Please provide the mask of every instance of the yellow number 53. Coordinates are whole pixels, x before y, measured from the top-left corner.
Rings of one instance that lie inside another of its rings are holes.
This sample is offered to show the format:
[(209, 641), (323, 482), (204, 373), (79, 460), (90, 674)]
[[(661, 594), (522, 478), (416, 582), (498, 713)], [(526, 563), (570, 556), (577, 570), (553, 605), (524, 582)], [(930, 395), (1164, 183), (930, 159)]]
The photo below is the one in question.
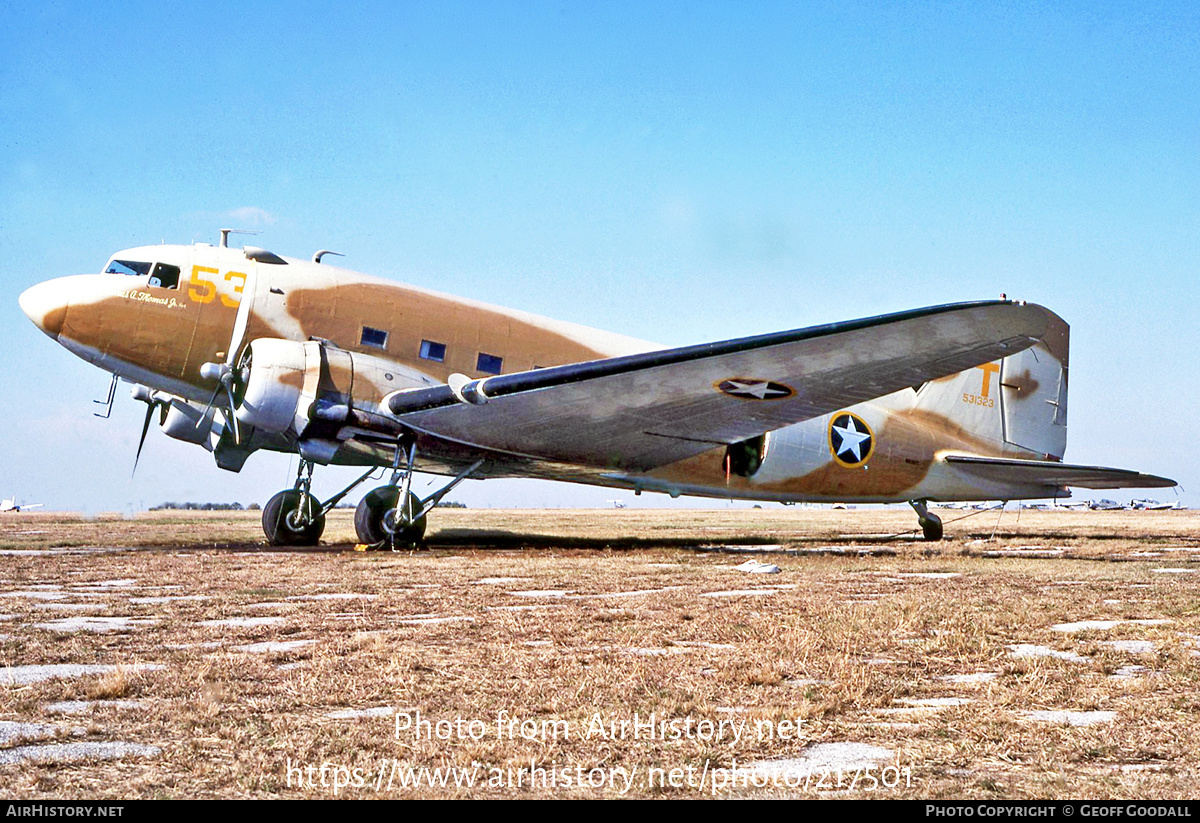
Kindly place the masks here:
[[(193, 300), (201, 304), (212, 303), (219, 294), (215, 278), (219, 273), (219, 269), (198, 265), (193, 265), (189, 281), (188, 295)], [(220, 293), (221, 303), (227, 307), (234, 308), (239, 305), (247, 274), (230, 270), (225, 275), (224, 280), (235, 284), (231, 290), (237, 299), (232, 298), (225, 293)], [(212, 275), (214, 279), (208, 279), (201, 274)]]

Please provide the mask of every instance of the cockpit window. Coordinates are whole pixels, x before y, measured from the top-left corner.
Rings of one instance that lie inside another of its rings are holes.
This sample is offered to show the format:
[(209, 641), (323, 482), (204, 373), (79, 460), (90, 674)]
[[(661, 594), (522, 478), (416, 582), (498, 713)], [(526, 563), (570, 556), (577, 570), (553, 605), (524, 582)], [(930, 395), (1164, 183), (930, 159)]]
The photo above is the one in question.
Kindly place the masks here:
[(132, 261), (126, 261), (113, 259), (104, 272), (125, 275), (139, 276), (149, 274), (152, 264), (148, 262)]
[(148, 284), (148, 286), (172, 289), (177, 289), (180, 275), (180, 268), (173, 265), (162, 263), (157, 263), (154, 268)]

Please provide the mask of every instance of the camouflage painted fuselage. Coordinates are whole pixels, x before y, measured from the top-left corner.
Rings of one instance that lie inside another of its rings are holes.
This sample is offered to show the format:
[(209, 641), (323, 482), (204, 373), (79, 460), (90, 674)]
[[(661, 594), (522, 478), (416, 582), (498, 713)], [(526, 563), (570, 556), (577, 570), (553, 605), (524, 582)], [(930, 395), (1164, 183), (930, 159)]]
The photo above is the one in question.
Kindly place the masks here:
[[(239, 249), (198, 245), (142, 247), (118, 252), (108, 266), (114, 273), (66, 277), (40, 284), (22, 295), (22, 306), (42, 330), (78, 356), (121, 377), (204, 407), (220, 391), (217, 383), (200, 375), (204, 363), (235, 362), (248, 343), (262, 338), (332, 343), (320, 375), (321, 388), (374, 408), (392, 391), (444, 384), (453, 373), (482, 377), (655, 350), (651, 343), (400, 284), (309, 261), (248, 255)], [(542, 455), (537, 459), (428, 435), (421, 436), (419, 468), (449, 473), (483, 456), (482, 476), (533, 476), (677, 494), (785, 501), (864, 501), (1008, 499), (1047, 496), (1047, 487), (979, 481), (941, 460), (950, 454), (1060, 461), (1065, 450), (1068, 327), (1056, 317), (1040, 343), (1017, 355), (771, 432), (734, 452), (725, 445), (650, 471), (625, 471)], [(383, 438), (359, 437), (348, 427), (325, 424), (338, 449), (327, 462), (391, 465), (396, 450)], [(262, 437), (254, 447), (290, 451), (296, 444), (287, 436)], [(751, 388), (739, 396), (749, 407), (771, 401), (769, 390)]]

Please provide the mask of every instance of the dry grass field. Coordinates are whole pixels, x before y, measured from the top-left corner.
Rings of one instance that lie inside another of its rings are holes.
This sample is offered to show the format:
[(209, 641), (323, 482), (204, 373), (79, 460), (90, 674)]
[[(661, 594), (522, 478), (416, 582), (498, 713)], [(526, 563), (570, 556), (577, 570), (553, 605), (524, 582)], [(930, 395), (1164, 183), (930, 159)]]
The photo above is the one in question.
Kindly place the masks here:
[[(428, 552), (355, 552), (350, 512), (335, 512), (320, 549), (280, 551), (263, 547), (256, 513), (154, 513), (131, 519), (27, 513), (0, 515), (0, 768), (9, 796), (28, 798), (217, 797), (641, 797), (1192, 798), (1200, 795), (1200, 512), (988, 512), (950, 523), (968, 512), (942, 510), (948, 539), (935, 545), (912, 539), (915, 517), (908, 509), (835, 511), (771, 508), (761, 510), (435, 511)], [(748, 561), (776, 564), (778, 574), (738, 570)]]

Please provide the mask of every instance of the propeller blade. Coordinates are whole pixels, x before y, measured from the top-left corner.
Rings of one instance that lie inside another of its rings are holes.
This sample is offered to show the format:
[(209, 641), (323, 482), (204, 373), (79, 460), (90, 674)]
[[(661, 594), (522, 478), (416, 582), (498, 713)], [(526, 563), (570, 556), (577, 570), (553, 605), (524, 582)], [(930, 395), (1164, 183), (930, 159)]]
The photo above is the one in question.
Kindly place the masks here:
[(232, 337), (227, 350), (225, 365), (232, 367), (246, 334), (250, 314), (250, 310), (257, 285), (257, 274), (258, 264), (256, 260), (248, 260), (247, 270), (235, 319)]
[(206, 420), (214, 405), (218, 396), (222, 389), (223, 384), (219, 384), (209, 401), (196, 425), (196, 429)]
[(148, 432), (156, 404), (153, 402), (147, 402), (147, 410), (143, 425), (141, 434), (130, 479), (134, 476)]
[(238, 421), (236, 415), (236, 406), (231, 380), (225, 384), (229, 405), (228, 419), (231, 421), (234, 432), (234, 440), (236, 445), (240, 445), (240, 431)]

